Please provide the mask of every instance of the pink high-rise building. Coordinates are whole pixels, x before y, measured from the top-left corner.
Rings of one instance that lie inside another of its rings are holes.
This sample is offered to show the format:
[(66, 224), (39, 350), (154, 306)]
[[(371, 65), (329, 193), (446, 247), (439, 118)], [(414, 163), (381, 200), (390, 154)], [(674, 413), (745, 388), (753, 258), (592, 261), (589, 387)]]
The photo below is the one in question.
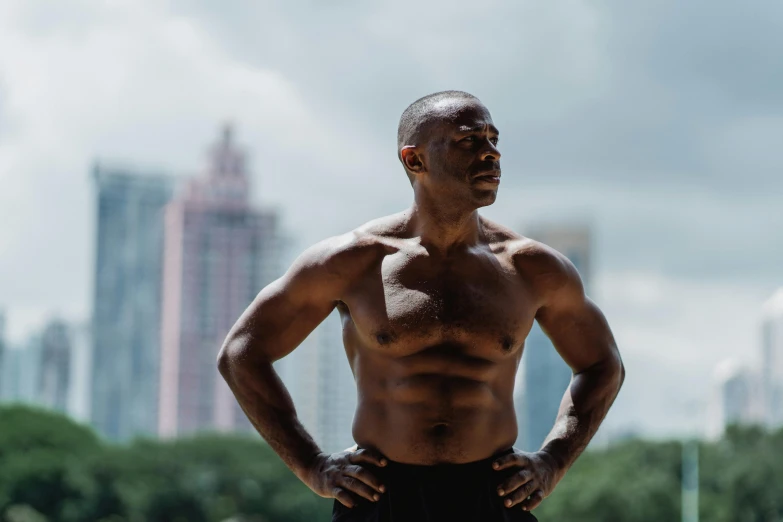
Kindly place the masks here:
[(231, 127), (226, 127), (218, 143), (210, 149), (207, 171), (201, 176), (190, 180), (182, 195), (171, 201), (165, 209), (160, 391), (158, 432), (162, 436), (169, 437), (204, 430), (234, 431), (248, 429), (250, 425), (230, 390), (216, 369), (216, 357), (222, 343), (232, 325), (260, 290), (278, 275), (277, 217), (275, 213), (251, 208), (249, 201), (249, 182), (244, 153), (233, 142)]

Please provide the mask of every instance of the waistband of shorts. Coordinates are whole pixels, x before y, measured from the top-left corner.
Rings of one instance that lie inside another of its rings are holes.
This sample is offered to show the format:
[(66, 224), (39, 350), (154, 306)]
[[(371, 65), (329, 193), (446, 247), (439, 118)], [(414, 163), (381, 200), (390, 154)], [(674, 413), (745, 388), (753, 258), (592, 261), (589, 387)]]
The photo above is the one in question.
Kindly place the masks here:
[(493, 472), (492, 463), (496, 458), (514, 452), (513, 447), (497, 452), (492, 456), (476, 461), (465, 463), (447, 463), (428, 465), (403, 463), (387, 459), (389, 464), (382, 469), (397, 473), (421, 475), (432, 474), (450, 476), (463, 476)]

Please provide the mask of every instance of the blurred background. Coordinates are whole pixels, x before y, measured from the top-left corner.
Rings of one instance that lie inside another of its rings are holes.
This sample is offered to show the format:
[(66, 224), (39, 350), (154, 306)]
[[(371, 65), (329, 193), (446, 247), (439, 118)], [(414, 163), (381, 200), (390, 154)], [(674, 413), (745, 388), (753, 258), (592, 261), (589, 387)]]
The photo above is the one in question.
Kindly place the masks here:
[[(0, 431), (0, 516), (9, 521), (264, 521), (327, 520), (332, 506), (300, 484), (252, 429), (216, 370), (216, 353), (230, 326), (262, 287), (280, 275), (299, 252), (316, 241), (409, 206), (413, 193), (395, 154), (397, 119), (408, 104), (432, 91), (467, 90), (485, 102), (501, 132), (504, 175), (497, 202), (481, 213), (559, 250), (572, 259), (612, 327), (627, 368), (626, 384), (593, 443), (558, 489), (535, 513), (543, 521), (783, 521), (783, 132), (783, 3), (765, 0), (742, 2), (607, 1), (515, 2), (333, 2), (4, 0), (0, 5)], [(334, 315), (277, 367), (294, 399), (301, 420), (327, 452), (351, 446), (351, 422), (357, 397)], [(571, 373), (537, 328), (527, 342), (515, 390), (521, 449), (536, 450), (550, 428)]]

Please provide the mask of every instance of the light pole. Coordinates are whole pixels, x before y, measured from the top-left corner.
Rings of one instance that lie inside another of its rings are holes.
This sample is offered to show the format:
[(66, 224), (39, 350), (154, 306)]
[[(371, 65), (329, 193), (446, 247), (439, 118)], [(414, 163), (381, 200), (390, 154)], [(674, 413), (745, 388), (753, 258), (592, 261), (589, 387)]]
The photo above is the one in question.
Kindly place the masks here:
[(682, 522), (699, 522), (699, 445), (698, 440), (691, 439), (683, 442), (682, 451), (682, 488), (681, 492), (682, 506)]

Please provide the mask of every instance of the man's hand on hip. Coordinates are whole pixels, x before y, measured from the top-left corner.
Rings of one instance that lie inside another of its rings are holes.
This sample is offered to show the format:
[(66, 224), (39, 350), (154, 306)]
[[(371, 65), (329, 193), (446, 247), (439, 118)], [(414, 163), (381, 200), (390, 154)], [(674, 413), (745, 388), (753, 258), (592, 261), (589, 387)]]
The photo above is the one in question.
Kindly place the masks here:
[(498, 484), (498, 494), (504, 498), (504, 505), (509, 508), (520, 505), (522, 509), (529, 511), (537, 507), (553, 490), (563, 475), (556, 465), (554, 459), (545, 452), (537, 452), (531, 453), (515, 450), (514, 453), (500, 457), (493, 462), (493, 469), (498, 471), (513, 468), (517, 471)]
[(382, 468), (387, 464), (387, 460), (378, 452), (370, 449), (357, 449), (355, 446), (344, 451), (332, 454), (322, 453), (315, 458), (309, 471), (307, 485), (319, 496), (327, 498), (335, 498), (348, 508), (354, 507), (359, 501), (359, 496), (375, 503), (379, 500), (381, 494), (385, 492), (385, 487), (377, 477), (361, 464), (371, 464)]

